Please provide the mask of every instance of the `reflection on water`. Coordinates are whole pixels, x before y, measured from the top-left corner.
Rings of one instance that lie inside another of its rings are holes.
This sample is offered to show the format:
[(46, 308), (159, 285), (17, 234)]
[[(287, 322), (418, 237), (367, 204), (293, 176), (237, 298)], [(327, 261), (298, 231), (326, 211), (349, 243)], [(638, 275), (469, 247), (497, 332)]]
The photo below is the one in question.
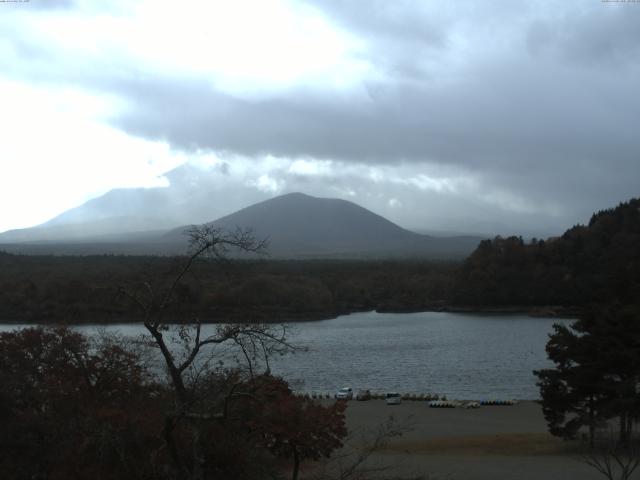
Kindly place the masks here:
[[(287, 379), (296, 390), (323, 392), (332, 392), (339, 387), (368, 388), (375, 391), (395, 390), (405, 392), (446, 394), (450, 398), (472, 399), (499, 398), (532, 399), (540, 397), (531, 371), (549, 366), (544, 348), (553, 323), (570, 323), (564, 320), (511, 315), (497, 316), (427, 312), (423, 313), (393, 314), (368, 312), (342, 316), (331, 320), (291, 324), (291, 342), (308, 350), (272, 360), (272, 372)], [(142, 325), (113, 325), (106, 330), (117, 330), (128, 336), (134, 336), (144, 332)], [(86, 333), (96, 332), (97, 326), (77, 327)], [(15, 328), (15, 325), (0, 325), (0, 331)]]

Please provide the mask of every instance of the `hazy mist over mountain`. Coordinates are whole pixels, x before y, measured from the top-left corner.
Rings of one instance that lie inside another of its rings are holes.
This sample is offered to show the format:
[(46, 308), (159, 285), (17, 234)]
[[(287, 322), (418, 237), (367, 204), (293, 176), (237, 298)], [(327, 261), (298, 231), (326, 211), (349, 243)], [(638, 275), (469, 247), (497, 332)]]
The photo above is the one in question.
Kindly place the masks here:
[[(179, 225), (205, 223), (232, 213), (253, 203), (263, 201), (276, 196), (269, 188), (255, 188), (255, 185), (233, 181), (229, 173), (232, 168), (226, 162), (209, 165), (186, 164), (172, 170), (165, 175), (168, 185), (148, 188), (116, 189), (69, 210), (34, 228), (9, 231), (0, 235), (2, 242), (52, 241), (110, 236), (112, 240), (121, 233), (168, 229)], [(347, 199), (373, 210), (411, 230), (432, 235), (477, 235), (488, 236), (501, 235), (547, 236), (556, 234), (556, 230), (538, 226), (544, 224), (543, 220), (532, 215), (518, 216), (502, 222), (492, 219), (490, 212), (470, 201), (464, 209), (460, 201), (452, 198), (450, 204), (434, 198), (433, 203), (413, 204), (410, 209), (395, 198), (390, 200), (383, 193), (351, 194)], [(290, 172), (286, 185), (324, 197), (335, 197), (335, 184), (322, 188), (300, 175)], [(466, 214), (447, 215), (451, 208), (461, 208)]]
[[(269, 241), (268, 255), (275, 258), (324, 257), (400, 257), (415, 256), (433, 258), (463, 258), (475, 248), (481, 238), (470, 236), (460, 236), (440, 238), (422, 235), (402, 228), (381, 216), (351, 202), (339, 199), (318, 198), (300, 193), (291, 193), (251, 205), (214, 221), (198, 218), (193, 224), (209, 223), (226, 231), (238, 229), (251, 229), (256, 238)], [(80, 253), (179, 254), (187, 251), (188, 244), (185, 232), (189, 227), (186, 220), (198, 214), (207, 215), (207, 199), (194, 194), (178, 205), (172, 204), (166, 190), (156, 191), (132, 190), (112, 192), (77, 209), (72, 210), (36, 228), (11, 231), (0, 235), (0, 244), (14, 251), (30, 253)], [(150, 212), (157, 215), (152, 217), (143, 215)], [(167, 233), (168, 226), (175, 227)]]
[[(257, 189), (251, 184), (240, 184), (232, 180), (225, 182), (233, 167), (226, 163), (215, 162), (211, 164), (188, 163), (172, 170), (165, 175), (168, 185), (148, 188), (116, 189), (67, 211), (36, 227), (0, 233), (0, 243), (20, 242), (101, 241), (112, 242), (144, 239), (149, 231), (152, 239), (155, 234), (184, 225), (211, 222), (255, 203), (278, 197), (271, 192)], [(349, 200), (378, 213), (413, 232), (437, 237), (515, 235), (543, 238), (559, 234), (568, 224), (556, 230), (544, 226), (544, 219), (531, 215), (518, 215), (512, 218), (492, 218), (491, 213), (478, 204), (470, 203), (463, 210), (460, 203), (452, 199), (452, 205), (433, 200), (433, 204), (415, 204), (412, 209), (402, 208), (381, 194), (347, 195)], [(321, 192), (318, 196), (330, 198), (334, 188), (319, 188), (301, 175), (289, 173), (287, 185), (305, 187)], [(255, 216), (255, 226), (243, 216), (241, 224), (269, 232), (269, 237), (278, 237), (277, 227), (269, 228), (261, 216)], [(464, 213), (448, 214), (450, 208), (460, 208)], [(416, 219), (428, 212), (426, 220), (421, 223)], [(285, 229), (298, 228), (290, 223)], [(304, 213), (299, 220), (306, 220)], [(413, 212), (408, 217), (405, 212)], [(586, 222), (587, 218), (578, 221)]]

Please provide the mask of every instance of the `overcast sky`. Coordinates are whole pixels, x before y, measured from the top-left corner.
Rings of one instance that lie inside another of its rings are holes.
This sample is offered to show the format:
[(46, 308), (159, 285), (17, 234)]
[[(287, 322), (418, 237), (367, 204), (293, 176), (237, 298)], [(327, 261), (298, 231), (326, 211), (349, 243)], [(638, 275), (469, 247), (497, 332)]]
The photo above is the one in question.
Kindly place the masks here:
[(557, 1), (478, 0), (366, 1), (319, 0), (308, 2), (276, 0), (191, 1), (135, 0), (110, 1), (32, 0), (0, 4), (0, 231), (37, 224), (112, 189), (126, 187), (171, 188), (166, 172), (188, 163), (192, 175), (205, 177), (219, 211), (231, 211), (251, 202), (292, 191), (350, 199), (407, 227), (461, 231), (504, 230), (551, 233), (588, 220), (590, 213), (640, 195), (640, 3), (593, 0)]

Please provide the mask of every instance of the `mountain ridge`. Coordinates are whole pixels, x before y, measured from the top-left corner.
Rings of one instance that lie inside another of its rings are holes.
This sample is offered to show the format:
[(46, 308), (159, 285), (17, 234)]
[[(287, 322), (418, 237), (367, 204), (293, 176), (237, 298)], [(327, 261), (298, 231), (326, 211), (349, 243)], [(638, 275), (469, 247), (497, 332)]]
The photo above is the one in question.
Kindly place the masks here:
[[(269, 256), (276, 258), (367, 258), (398, 257), (461, 258), (469, 254), (483, 237), (471, 236), (437, 237), (420, 234), (403, 228), (380, 215), (350, 201), (336, 198), (318, 198), (296, 191), (250, 205), (206, 223), (228, 230), (237, 228), (252, 229), (257, 239), (268, 239), (270, 243)], [(51, 221), (34, 228), (0, 234), (0, 245), (16, 244), (9, 248), (24, 253), (31, 250), (41, 254), (50, 246), (52, 252), (88, 254), (112, 253), (139, 254), (147, 249), (149, 254), (182, 254), (189, 248), (183, 231), (189, 226), (144, 230), (146, 224), (153, 224), (137, 217), (100, 218), (92, 222), (65, 224), (60, 222), (62, 215)], [(92, 227), (93, 234), (82, 235), (83, 227)], [(29, 239), (32, 233), (38, 234), (35, 239)], [(73, 217), (78, 212), (70, 211), (69, 216)]]

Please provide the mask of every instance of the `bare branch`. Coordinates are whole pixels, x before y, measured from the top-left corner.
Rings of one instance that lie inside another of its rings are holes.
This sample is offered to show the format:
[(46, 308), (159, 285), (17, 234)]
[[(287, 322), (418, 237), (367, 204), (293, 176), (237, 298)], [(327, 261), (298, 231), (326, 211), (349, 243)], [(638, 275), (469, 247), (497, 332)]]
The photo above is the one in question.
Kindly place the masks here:
[(185, 231), (189, 238), (189, 243), (192, 257), (197, 257), (202, 254), (206, 254), (218, 258), (224, 258), (232, 248), (241, 251), (249, 253), (265, 254), (268, 246), (268, 240), (257, 240), (252, 229), (243, 229), (237, 226), (234, 231), (229, 232), (210, 224), (205, 225), (193, 226)]
[(640, 450), (637, 444), (632, 441), (627, 444), (622, 444), (612, 439), (607, 440), (605, 439), (592, 448), (586, 453), (581, 456), (581, 461), (593, 468), (609, 480), (628, 480), (640, 465)]
[(201, 330), (201, 323), (198, 321), (196, 325), (196, 335), (194, 343), (190, 353), (185, 361), (178, 367), (178, 371), (182, 372), (188, 368), (192, 364), (196, 357), (202, 345), (200, 340)]

